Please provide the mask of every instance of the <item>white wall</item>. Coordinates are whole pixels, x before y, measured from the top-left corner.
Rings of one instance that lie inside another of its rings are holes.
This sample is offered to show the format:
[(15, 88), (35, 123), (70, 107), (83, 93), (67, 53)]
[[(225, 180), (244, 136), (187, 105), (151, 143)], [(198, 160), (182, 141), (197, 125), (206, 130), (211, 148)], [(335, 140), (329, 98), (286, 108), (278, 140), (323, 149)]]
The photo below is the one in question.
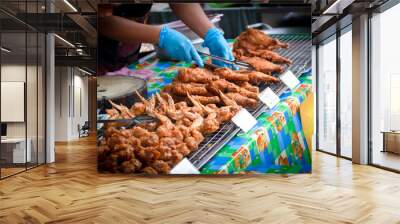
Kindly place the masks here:
[[(7, 65), (1, 65), (1, 81), (11, 81), (26, 82), (25, 77), (26, 73), (26, 69), (25, 65), (11, 64)], [(36, 67), (32, 66), (28, 66), (27, 69), (28, 74), (27, 101), (27, 107), (29, 107), (28, 111), (30, 112), (33, 108), (36, 112), (37, 99), (36, 94), (36, 84), (37, 80), (35, 80), (31, 77), (31, 73), (36, 75)], [(12, 122), (7, 124), (7, 133), (8, 137), (25, 137), (25, 122)], [(28, 127), (33, 127), (36, 131), (36, 123), (37, 117), (36, 113), (27, 113)], [(7, 108), (2, 108), (3, 110)], [(29, 135), (29, 129), (28, 132)]]
[(88, 119), (88, 78), (84, 76), (79, 70), (69, 67), (56, 67), (56, 80), (55, 87), (56, 85), (55, 98), (55, 123), (56, 127), (55, 138), (56, 141), (68, 141), (76, 139), (79, 137), (78, 129), (78, 125), (83, 125)]

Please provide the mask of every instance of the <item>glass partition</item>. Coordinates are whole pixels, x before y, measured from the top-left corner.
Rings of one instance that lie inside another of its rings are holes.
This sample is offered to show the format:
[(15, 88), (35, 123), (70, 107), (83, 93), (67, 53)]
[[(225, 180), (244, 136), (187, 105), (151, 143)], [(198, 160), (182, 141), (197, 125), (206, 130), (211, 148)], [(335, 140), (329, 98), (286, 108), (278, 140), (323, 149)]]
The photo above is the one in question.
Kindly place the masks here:
[(31, 153), (26, 136), (27, 131), (25, 110), (26, 106), (26, 86), (27, 69), (26, 32), (19, 33), (2, 33), (1, 38), (1, 45), (3, 49), (7, 49), (7, 51), (2, 50), (1, 73), (1, 111), (2, 135), (1, 146), (2, 168), (2, 177), (4, 177), (26, 170), (26, 162), (30, 162)]
[(325, 43), (319, 45), (318, 52), (318, 103), (318, 118), (317, 122), (318, 128), (317, 138), (318, 144), (318, 150), (336, 154), (336, 118), (336, 97), (337, 93), (336, 88), (336, 37), (334, 36)]
[(340, 145), (340, 155), (349, 158), (353, 157), (352, 156), (352, 36), (351, 25), (349, 29), (343, 32), (340, 37)]
[[(36, 166), (45, 162), (45, 68), (45, 63), (46, 55), (45, 48), (46, 40), (44, 34), (32, 27), (20, 21), (7, 14), (0, 12), (0, 45), (1, 49), (0, 66), (1, 95), (0, 102), (1, 139), (0, 150), (0, 178), (4, 178)], [(8, 6), (17, 10), (17, 16), (22, 17), (27, 15), (23, 12), (36, 13), (42, 10), (43, 1), (15, 1), (11, 5), (10, 1)], [(9, 23), (19, 24), (16, 26), (10, 26)], [(0, 7), (4, 6), (5, 2), (1, 2)]]
[(37, 49), (38, 41), (38, 36), (36, 32), (27, 33), (27, 47), (28, 51), (27, 74), (27, 83), (26, 106), (27, 120), (27, 144), (28, 142), (27, 151), (31, 150), (30, 157), (31, 157), (27, 164), (28, 168), (36, 166), (38, 161), (38, 123), (38, 64), (38, 47)]

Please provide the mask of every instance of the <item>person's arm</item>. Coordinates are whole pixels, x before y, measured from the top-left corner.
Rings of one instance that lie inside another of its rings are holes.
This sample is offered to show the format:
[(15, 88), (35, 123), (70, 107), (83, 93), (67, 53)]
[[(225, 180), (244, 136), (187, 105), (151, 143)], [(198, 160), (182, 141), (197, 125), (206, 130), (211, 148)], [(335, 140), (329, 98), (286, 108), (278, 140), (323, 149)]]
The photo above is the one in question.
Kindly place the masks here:
[(205, 35), (210, 28), (214, 27), (214, 26), (210, 21), (199, 4), (195, 3), (176, 3), (174, 4), (170, 4), (170, 6), (174, 13), (189, 27), (196, 33), (201, 37), (204, 38)]
[(101, 34), (109, 38), (126, 43), (137, 42), (143, 42), (147, 43), (158, 44), (161, 26), (148, 25), (140, 23), (121, 17), (108, 14), (103, 15), (105, 16), (99, 15), (99, 30)]
[[(189, 27), (197, 34), (204, 39), (203, 46), (209, 48), (210, 54), (221, 57), (231, 61), (235, 60), (234, 59), (232, 52), (228, 44), (223, 35), (223, 32), (214, 26), (210, 21), (199, 4), (189, 3), (186, 4), (182, 3), (178, 3), (170, 5), (175, 14)], [(234, 65), (217, 60), (213, 59), (213, 64), (220, 66), (226, 67), (230, 67), (236, 69)]]
[(162, 26), (146, 25), (121, 17), (112, 15), (112, 11), (103, 11), (99, 16), (99, 29), (101, 34), (107, 37), (124, 43), (141, 42), (156, 44), (168, 54), (172, 59), (183, 60), (187, 62), (195, 61), (200, 67), (204, 66), (203, 62), (189, 39), (179, 32), (167, 27), (166, 25)]

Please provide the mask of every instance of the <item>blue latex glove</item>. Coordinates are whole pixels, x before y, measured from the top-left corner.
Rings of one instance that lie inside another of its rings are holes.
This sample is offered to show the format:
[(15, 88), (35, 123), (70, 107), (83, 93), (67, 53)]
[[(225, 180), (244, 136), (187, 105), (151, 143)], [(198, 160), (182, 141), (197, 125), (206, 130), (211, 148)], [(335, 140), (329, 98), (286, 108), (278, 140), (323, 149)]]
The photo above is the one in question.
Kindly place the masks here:
[[(212, 55), (218, 56), (228, 60), (233, 61), (234, 59), (231, 48), (230, 47), (223, 35), (223, 32), (219, 30), (215, 27), (213, 27), (208, 30), (204, 38), (204, 40), (203, 47), (207, 47)], [(230, 68), (237, 69), (237, 67), (232, 64), (226, 63), (222, 61), (218, 60), (213, 60), (213, 64), (224, 67), (228, 67)]]
[(161, 29), (159, 36), (159, 41), (158, 46), (166, 52), (168, 56), (174, 59), (189, 62), (195, 61), (198, 66), (204, 67), (204, 64), (197, 51), (188, 38), (179, 32), (164, 25)]

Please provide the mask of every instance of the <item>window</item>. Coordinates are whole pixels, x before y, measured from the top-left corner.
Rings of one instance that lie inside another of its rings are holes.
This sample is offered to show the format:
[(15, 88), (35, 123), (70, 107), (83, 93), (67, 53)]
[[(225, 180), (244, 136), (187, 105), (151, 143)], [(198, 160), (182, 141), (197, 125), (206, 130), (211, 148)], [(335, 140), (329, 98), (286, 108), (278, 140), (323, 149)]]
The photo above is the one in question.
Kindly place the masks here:
[(400, 45), (398, 41), (398, 30), (393, 28), (398, 26), (398, 21), (400, 21), (400, 5), (397, 5), (380, 14), (374, 15), (371, 20), (372, 37), (371, 56), (372, 62), (371, 85), (371, 100), (370, 98), (371, 109), (370, 113), (371, 119), (371, 134), (372, 148), (371, 159), (373, 164), (397, 170), (400, 170), (400, 134), (395, 131), (400, 131), (400, 101), (398, 97), (400, 94), (400, 72), (399, 59)]
[(318, 122), (318, 141), (318, 149), (324, 151), (332, 153), (336, 153), (336, 131), (336, 93), (337, 95), (336, 88), (336, 38), (332, 36), (331, 40), (326, 43), (319, 46), (318, 51)]
[(344, 32), (340, 37), (340, 145), (340, 155), (349, 158), (353, 157), (352, 156), (352, 37), (351, 26), (349, 31), (342, 31)]

